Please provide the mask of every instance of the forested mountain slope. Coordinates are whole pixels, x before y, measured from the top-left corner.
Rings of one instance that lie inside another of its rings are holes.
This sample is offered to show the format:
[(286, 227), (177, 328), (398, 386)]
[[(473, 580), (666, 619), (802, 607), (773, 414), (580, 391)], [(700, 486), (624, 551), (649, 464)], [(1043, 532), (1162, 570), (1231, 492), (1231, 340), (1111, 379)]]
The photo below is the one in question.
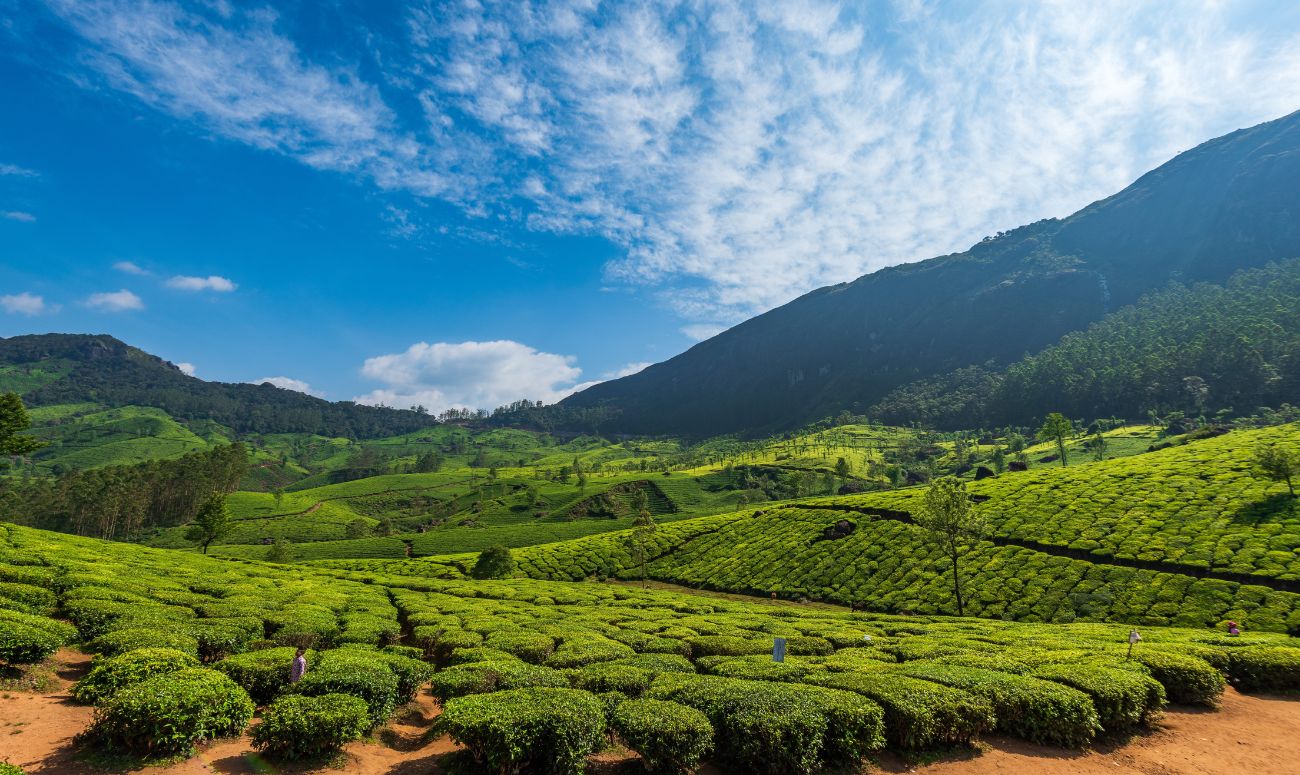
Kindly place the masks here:
[(1008, 364), (1036, 351), (1171, 282), (1223, 282), (1238, 270), (1300, 255), (1300, 112), (1204, 143), (1141, 177), (1125, 190), (1061, 220), (1045, 220), (990, 238), (961, 253), (885, 269), (845, 284), (819, 289), (699, 344), (679, 356), (628, 377), (596, 385), (562, 402), (571, 408), (606, 406), (618, 411), (605, 427), (624, 432), (706, 435), (790, 427), (847, 409), (861, 413), (899, 385), (975, 364)]
[(111, 407), (146, 406), (162, 409), (174, 418), (186, 421), (212, 421), (240, 433), (308, 433), (330, 436), (372, 438), (406, 433), (436, 424), (433, 417), (412, 411), (365, 406), (347, 402), (332, 402), (265, 384), (258, 385), (209, 382), (185, 375), (176, 366), (107, 335), (48, 334), (17, 336), (0, 340), (0, 391), (18, 392), (29, 407), (87, 402)]
[(1176, 285), (1110, 315), (1098, 323), (1000, 371), (974, 366), (897, 388), (869, 410), (868, 415), (892, 423), (918, 421), (935, 428), (966, 428), (1032, 424), (1054, 410), (1075, 418), (1136, 417), (1179, 410), (1192, 417), (1227, 410), (1240, 415), (1261, 407), (1300, 402), (1300, 261), (1294, 260), (1238, 273), (1225, 285)]

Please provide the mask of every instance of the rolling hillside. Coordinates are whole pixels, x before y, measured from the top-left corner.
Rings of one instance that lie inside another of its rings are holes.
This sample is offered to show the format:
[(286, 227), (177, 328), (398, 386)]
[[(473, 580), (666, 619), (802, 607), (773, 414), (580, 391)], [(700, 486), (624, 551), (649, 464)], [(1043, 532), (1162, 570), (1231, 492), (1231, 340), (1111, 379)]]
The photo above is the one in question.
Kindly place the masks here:
[[(1300, 632), (1300, 511), (1284, 489), (1249, 476), (1251, 450), (1262, 441), (1300, 446), (1300, 425), (1242, 431), (1138, 456), (998, 476), (969, 485), (992, 531), (963, 565), (963, 585), (971, 594), (969, 611), (980, 616), (1032, 621), (1112, 620), (1202, 627), (1235, 618), (1259, 629)], [(772, 506), (669, 524), (656, 531), (649, 575), (658, 580), (724, 591), (857, 603), (875, 611), (952, 613), (951, 576), (942, 554), (912, 522), (924, 490), (913, 488)], [(520, 573), (537, 578), (576, 580), (597, 575), (635, 576), (639, 571), (621, 534), (525, 548), (516, 552)], [(335, 562), (330, 566), (422, 575), (458, 574), (471, 557), (430, 559), (378, 564)]]
[(759, 433), (798, 425), (845, 410), (861, 414), (896, 387), (972, 365), (1006, 365), (1039, 350), (1172, 281), (1222, 283), (1238, 270), (1300, 255), (1300, 112), (1286, 117), (1204, 143), (1141, 177), (1125, 190), (1063, 219), (1041, 221), (990, 238), (961, 253), (884, 269), (845, 284), (819, 289), (699, 344), (679, 356), (628, 377), (596, 385), (563, 401), (561, 407), (613, 409), (607, 427), (620, 432), (701, 436), (732, 432)]

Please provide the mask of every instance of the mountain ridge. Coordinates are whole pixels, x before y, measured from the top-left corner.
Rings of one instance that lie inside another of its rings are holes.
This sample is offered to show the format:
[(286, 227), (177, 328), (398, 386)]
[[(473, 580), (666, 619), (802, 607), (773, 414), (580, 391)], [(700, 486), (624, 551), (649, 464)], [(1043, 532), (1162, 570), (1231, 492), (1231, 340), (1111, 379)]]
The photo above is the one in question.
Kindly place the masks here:
[(861, 412), (893, 389), (918, 379), (985, 362), (1005, 364), (1041, 349), (1172, 281), (1221, 283), (1238, 270), (1300, 255), (1300, 110), (1282, 118), (1207, 141), (1142, 175), (1130, 186), (1067, 217), (1043, 220), (988, 238), (965, 251), (883, 269), (842, 284), (820, 288), (736, 326), (638, 374), (595, 385), (560, 402), (566, 408), (608, 407), (617, 411), (606, 426), (625, 433), (674, 433), (699, 436), (736, 432), (766, 432), (792, 427), (844, 410)]

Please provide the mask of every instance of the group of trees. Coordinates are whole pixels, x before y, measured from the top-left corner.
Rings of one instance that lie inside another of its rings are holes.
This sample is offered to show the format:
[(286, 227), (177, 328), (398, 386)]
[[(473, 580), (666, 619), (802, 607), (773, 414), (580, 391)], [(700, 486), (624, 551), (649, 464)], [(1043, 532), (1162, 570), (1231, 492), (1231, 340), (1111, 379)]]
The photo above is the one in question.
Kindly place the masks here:
[(10, 480), (0, 491), (0, 520), (100, 538), (121, 538), (147, 529), (180, 525), (192, 521), (214, 494), (234, 491), (248, 468), (248, 456), (242, 444), (235, 443), (188, 454), (176, 459), (69, 472), (54, 478), (36, 479), (25, 482)]
[(881, 399), (868, 413), (891, 424), (921, 423), (942, 429), (1028, 423), (1052, 410), (1073, 417), (1119, 416), (1133, 418), (1179, 411), (1193, 418), (1227, 408), (1240, 412), (1259, 406), (1276, 406), (1300, 394), (1300, 259), (1241, 272), (1224, 285), (1171, 286), (1003, 369), (992, 363), (974, 365), (902, 386)]

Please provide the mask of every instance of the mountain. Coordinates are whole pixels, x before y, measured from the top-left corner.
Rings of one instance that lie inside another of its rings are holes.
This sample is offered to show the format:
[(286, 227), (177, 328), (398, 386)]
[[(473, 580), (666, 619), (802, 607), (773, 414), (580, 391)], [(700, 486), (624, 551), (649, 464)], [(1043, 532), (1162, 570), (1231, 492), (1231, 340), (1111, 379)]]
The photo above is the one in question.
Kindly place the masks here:
[(1048, 219), (988, 238), (964, 252), (884, 269), (847, 283), (818, 289), (694, 346), (683, 354), (628, 377), (599, 384), (565, 399), (563, 409), (609, 408), (608, 431), (702, 435), (781, 430), (845, 410), (864, 412), (896, 387), (973, 365), (998, 368), (1044, 348), (1173, 281), (1221, 283), (1240, 269), (1300, 256), (1300, 116), (1299, 112), (1201, 144), (1146, 174), (1124, 190), (1063, 219)]
[(112, 407), (145, 406), (161, 408), (175, 419), (192, 422), (213, 421), (238, 433), (301, 433), (360, 438), (376, 438), (406, 433), (437, 424), (433, 417), (412, 411), (367, 406), (346, 402), (332, 402), (270, 385), (211, 382), (188, 376), (171, 363), (106, 335), (45, 334), (0, 338), (0, 391), (17, 391), (29, 407), (86, 402)]

